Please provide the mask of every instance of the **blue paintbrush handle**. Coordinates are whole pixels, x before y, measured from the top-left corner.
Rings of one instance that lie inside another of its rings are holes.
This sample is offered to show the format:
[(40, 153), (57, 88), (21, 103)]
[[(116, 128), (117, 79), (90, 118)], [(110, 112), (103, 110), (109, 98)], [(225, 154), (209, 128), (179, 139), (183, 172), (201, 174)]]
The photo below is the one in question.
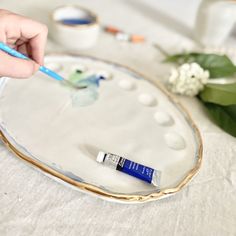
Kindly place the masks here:
[[(0, 43), (0, 50), (1, 50), (11, 55), (12, 56), (23, 59), (28, 60), (29, 58), (23, 54), (11, 48), (5, 44), (1, 42)], [(53, 78), (59, 81), (65, 80), (64, 79), (64, 78), (60, 76), (60, 75), (53, 71), (43, 66), (40, 66), (39, 70), (44, 73)]]
[(44, 66), (40, 66), (39, 70), (44, 73), (53, 78), (59, 81), (65, 80), (64, 79), (64, 78), (55, 72), (51, 70)]

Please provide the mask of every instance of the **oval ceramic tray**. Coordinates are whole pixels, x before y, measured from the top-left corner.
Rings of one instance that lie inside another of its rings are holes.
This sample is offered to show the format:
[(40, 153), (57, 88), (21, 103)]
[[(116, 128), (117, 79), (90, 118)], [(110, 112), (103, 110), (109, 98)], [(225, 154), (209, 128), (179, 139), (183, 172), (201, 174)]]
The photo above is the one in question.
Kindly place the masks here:
[[(46, 57), (46, 64), (73, 82), (86, 84), (87, 88), (79, 91), (74, 91), (58, 82), (38, 72), (31, 80), (20, 80), (5, 78), (0, 79), (0, 135), (5, 145), (20, 158), (40, 169), (45, 173), (84, 192), (98, 196), (108, 200), (129, 203), (145, 202), (159, 199), (166, 196), (170, 196), (183, 188), (199, 170), (202, 157), (202, 144), (199, 132), (186, 110), (160, 86), (149, 81), (142, 76), (122, 66), (92, 58), (69, 55), (51, 55)], [(127, 175), (99, 164), (95, 160), (97, 155), (100, 150), (119, 155), (161, 171), (160, 189)]]

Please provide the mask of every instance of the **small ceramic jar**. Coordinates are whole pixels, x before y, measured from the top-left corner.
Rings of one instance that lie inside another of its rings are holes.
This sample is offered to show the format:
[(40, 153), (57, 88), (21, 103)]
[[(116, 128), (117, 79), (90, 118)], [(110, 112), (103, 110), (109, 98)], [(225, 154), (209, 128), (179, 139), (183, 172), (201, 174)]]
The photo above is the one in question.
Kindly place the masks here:
[(52, 16), (52, 24), (51, 37), (58, 43), (68, 49), (74, 50), (78, 50), (87, 49), (95, 45), (96, 43), (99, 31), (99, 27), (98, 18), (95, 14), (88, 10), (84, 8), (77, 6), (64, 6), (57, 8), (53, 11)]

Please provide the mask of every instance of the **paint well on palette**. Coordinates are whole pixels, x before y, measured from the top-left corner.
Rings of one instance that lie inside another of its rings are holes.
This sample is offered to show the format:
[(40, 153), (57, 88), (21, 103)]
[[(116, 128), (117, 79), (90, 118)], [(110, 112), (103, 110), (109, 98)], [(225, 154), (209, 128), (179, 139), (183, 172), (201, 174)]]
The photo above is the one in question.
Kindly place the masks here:
[(107, 80), (111, 80), (113, 77), (112, 73), (108, 71), (104, 70), (97, 70), (99, 71), (95, 71), (95, 74), (100, 77), (102, 77)]
[(166, 126), (170, 126), (174, 124), (174, 120), (173, 119), (170, 115), (165, 112), (157, 111), (154, 115), (154, 117), (156, 121), (159, 125)]
[(165, 140), (168, 147), (175, 150), (181, 150), (185, 148), (186, 147), (186, 143), (183, 137), (179, 134), (175, 132), (167, 132), (169, 133), (165, 134)]
[(75, 71), (79, 72), (83, 73), (83, 72), (87, 71), (87, 67), (81, 64), (74, 64), (72, 65), (71, 65), (69, 69), (70, 69), (70, 72), (77, 72)]
[(124, 79), (118, 82), (120, 83), (118, 84), (120, 88), (124, 89), (125, 90), (129, 90), (127, 91), (134, 89), (135, 87), (135, 86), (134, 82)]
[(149, 94), (144, 93), (140, 95), (139, 95), (138, 99), (140, 103), (146, 106), (155, 106), (157, 103), (157, 101), (154, 96), (153, 96)]

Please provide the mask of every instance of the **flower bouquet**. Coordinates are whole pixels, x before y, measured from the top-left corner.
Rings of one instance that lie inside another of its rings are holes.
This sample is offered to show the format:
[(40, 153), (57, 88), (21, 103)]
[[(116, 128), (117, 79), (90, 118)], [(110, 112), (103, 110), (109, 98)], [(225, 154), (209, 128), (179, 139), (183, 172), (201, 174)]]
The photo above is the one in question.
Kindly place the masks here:
[(172, 70), (168, 82), (168, 88), (173, 92), (177, 94), (189, 96), (196, 96), (205, 106), (215, 123), (228, 133), (235, 137), (236, 137), (236, 67), (230, 59), (225, 55), (198, 53), (191, 53), (177, 54), (166, 57), (165, 62), (178, 64), (176, 68)]

